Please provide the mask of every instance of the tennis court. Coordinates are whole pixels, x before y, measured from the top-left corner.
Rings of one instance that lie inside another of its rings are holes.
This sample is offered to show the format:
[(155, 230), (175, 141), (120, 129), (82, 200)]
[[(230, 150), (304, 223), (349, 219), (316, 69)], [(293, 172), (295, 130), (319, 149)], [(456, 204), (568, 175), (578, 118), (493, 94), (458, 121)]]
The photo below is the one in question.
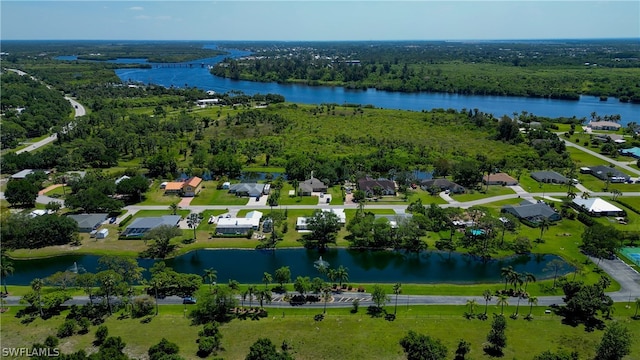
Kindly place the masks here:
[(621, 253), (635, 264), (638, 264), (640, 267), (640, 248), (636, 247), (626, 247), (621, 249)]

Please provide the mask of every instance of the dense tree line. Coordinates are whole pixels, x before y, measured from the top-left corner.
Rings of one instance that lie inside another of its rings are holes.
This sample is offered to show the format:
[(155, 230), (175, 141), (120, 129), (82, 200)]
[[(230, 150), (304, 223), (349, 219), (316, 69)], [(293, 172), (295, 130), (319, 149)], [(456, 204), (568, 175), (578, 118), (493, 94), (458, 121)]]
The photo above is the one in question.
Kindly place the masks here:
[(4, 247), (16, 249), (23, 248), (32, 249), (55, 245), (65, 245), (75, 240), (78, 229), (77, 223), (68, 217), (55, 215), (45, 215), (32, 217), (22, 214), (13, 214), (3, 221), (1, 230)]
[(69, 102), (57, 91), (48, 88), (44, 85), (28, 76), (21, 76), (12, 72), (5, 72), (0, 77), (0, 85), (2, 89), (0, 96), (0, 109), (3, 114), (3, 128), (0, 143), (2, 149), (14, 147), (22, 140), (47, 134), (51, 127), (68, 122), (71, 109)]

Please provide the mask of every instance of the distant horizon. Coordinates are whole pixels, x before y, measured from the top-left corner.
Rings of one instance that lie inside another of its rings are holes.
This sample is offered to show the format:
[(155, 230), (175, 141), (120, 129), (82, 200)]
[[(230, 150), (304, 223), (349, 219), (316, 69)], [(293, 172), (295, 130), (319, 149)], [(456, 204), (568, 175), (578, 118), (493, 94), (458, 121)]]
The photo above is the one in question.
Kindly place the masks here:
[(630, 0), (606, 1), (487, 0), (356, 1), (351, 0), (279, 1), (233, 1), (229, 0), (205, 1), (125, 1), (85, 0), (63, 1), (3, 0), (0, 4), (0, 38), (10, 40), (71, 40), (208, 41), (452, 41), (510, 41), (570, 39), (640, 39), (640, 1)]
[(324, 42), (328, 43), (335, 42), (452, 42), (450, 43), (481, 42), (487, 43), (496, 42), (543, 42), (584, 41), (640, 41), (640, 37), (630, 37), (604, 38), (547, 38), (515, 39), (453, 39), (389, 39), (379, 40), (375, 39), (367, 40), (351, 40), (347, 39), (343, 40), (282, 40), (275, 39), (271, 40), (263, 40), (241, 39), (237, 40), (213, 39), (209, 40), (203, 39), (122, 39), (65, 39), (3, 39), (0, 41), (15, 42), (19, 41), (30, 42), (40, 42), (44, 41), (53, 42), (105, 42), (109, 41), (114, 42), (116, 41), (121, 42), (232, 42), (236, 43), (247, 42), (259, 42), (305, 43)]

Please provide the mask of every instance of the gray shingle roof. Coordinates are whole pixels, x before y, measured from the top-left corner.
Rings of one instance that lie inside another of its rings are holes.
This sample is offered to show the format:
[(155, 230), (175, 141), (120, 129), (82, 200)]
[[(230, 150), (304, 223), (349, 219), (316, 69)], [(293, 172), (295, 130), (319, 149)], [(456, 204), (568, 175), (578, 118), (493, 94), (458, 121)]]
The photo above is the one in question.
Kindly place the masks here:
[(554, 221), (560, 219), (560, 215), (555, 212), (553, 208), (543, 203), (530, 203), (523, 204), (517, 206), (509, 205), (503, 207), (501, 211), (509, 213), (519, 218), (530, 220), (536, 220), (541, 218), (545, 218)]
[(104, 213), (99, 213), (95, 214), (85, 214), (69, 215), (68, 217), (72, 219), (78, 223), (78, 228), (82, 229), (85, 228), (93, 228), (101, 223), (106, 220), (108, 214)]
[(159, 226), (164, 225), (175, 226), (181, 219), (181, 215), (167, 215), (159, 217), (148, 217), (135, 219), (124, 231), (121, 236), (141, 236), (146, 232), (150, 230)]
[(554, 171), (536, 171), (538, 172), (533, 172), (531, 173), (531, 177), (538, 181), (552, 181), (558, 183), (566, 183), (570, 180), (569, 179), (562, 175)]

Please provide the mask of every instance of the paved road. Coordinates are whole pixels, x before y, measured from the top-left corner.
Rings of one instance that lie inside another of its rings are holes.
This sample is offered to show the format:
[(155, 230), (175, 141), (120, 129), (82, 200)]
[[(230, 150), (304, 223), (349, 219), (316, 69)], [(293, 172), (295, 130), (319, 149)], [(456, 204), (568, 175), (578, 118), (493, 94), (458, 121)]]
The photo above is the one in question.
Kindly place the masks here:
[[(571, 142), (565, 139), (562, 139), (568, 147), (573, 147), (598, 158), (609, 163), (611, 163), (631, 173), (636, 175), (640, 175), (640, 170), (630, 167), (626, 162), (622, 162), (614, 160), (608, 157), (593, 151), (589, 149)], [(561, 136), (558, 137), (562, 138)]]

